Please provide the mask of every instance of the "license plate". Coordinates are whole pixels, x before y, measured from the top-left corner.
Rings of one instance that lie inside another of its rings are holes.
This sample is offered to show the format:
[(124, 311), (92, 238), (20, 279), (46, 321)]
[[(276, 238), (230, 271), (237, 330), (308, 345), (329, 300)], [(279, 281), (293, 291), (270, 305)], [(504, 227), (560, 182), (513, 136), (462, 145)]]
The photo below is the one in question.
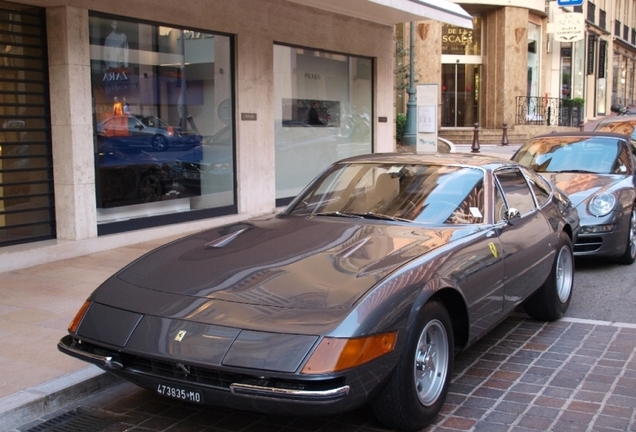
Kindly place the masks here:
[(200, 178), (200, 174), (198, 173), (193, 173), (185, 171), (183, 174), (183, 178), (188, 179), (199, 180)]
[(203, 396), (201, 392), (196, 390), (191, 390), (172, 385), (158, 384), (157, 387), (157, 394), (168, 397), (180, 400), (197, 403), (203, 403)]

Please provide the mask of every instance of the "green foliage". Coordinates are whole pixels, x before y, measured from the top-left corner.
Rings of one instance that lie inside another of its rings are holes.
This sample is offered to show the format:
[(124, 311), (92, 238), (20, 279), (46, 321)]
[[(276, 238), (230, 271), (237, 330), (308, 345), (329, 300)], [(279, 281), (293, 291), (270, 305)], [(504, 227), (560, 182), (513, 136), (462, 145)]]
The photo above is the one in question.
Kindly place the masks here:
[(583, 107), (585, 102), (583, 98), (576, 97), (578, 98), (566, 99), (561, 99), (561, 106), (566, 107)]
[(401, 142), (406, 129), (406, 125), (407, 119), (406, 115), (402, 113), (398, 113), (396, 117), (396, 140), (398, 143)]

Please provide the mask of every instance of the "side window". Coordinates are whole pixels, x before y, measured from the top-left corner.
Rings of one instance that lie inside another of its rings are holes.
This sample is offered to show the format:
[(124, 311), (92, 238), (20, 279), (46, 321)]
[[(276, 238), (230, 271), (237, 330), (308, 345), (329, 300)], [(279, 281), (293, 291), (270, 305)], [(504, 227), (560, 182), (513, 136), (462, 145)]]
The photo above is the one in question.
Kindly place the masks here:
[(533, 191), (537, 201), (537, 205), (541, 207), (547, 202), (550, 196), (551, 189), (547, 182), (544, 178), (529, 170), (523, 170), (524, 173)]
[(634, 156), (628, 149), (629, 145), (626, 143), (622, 144), (621, 142), (619, 149), (619, 153), (616, 159), (612, 168), (611, 173), (620, 174), (625, 174), (633, 171), (633, 164)]
[(505, 220), (504, 214), (507, 209), (507, 207), (502, 195), (499, 184), (496, 184), (494, 190), (494, 218), (495, 224)]
[[(528, 213), (535, 209), (534, 199), (531, 191), (525, 178), (519, 169), (506, 169), (495, 172), (495, 175), (500, 185), (504, 195), (504, 199), (508, 208), (515, 208), (523, 215)], [(500, 217), (496, 213), (495, 218)]]

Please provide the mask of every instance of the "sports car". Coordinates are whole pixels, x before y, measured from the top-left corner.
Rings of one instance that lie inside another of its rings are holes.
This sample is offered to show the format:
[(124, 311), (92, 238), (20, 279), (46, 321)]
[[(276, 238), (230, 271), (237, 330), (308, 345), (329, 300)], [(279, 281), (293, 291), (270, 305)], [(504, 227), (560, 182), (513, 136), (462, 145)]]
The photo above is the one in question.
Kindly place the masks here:
[(159, 247), (116, 273), (95, 290), (78, 312), (58, 346), (62, 352), (94, 364), (125, 379), (170, 398), (280, 415), (323, 415), (347, 411), (368, 403), (381, 423), (393, 428), (416, 430), (433, 421), (445, 402), (456, 352), (466, 349), (522, 305), (532, 318), (554, 321), (563, 315), (571, 301), (574, 266), (572, 244), (578, 233), (578, 215), (568, 198), (545, 179), (514, 162), (478, 155), (375, 154), (348, 158), (332, 164), (311, 183), (281, 212), (199, 232)]
[(636, 258), (636, 167), (635, 150), (627, 135), (602, 132), (576, 132), (574, 133), (553, 133), (532, 138), (519, 148), (512, 159), (538, 172), (566, 193), (577, 208), (580, 218), (581, 230), (574, 248), (574, 256), (590, 256), (614, 259), (623, 264), (632, 264)]

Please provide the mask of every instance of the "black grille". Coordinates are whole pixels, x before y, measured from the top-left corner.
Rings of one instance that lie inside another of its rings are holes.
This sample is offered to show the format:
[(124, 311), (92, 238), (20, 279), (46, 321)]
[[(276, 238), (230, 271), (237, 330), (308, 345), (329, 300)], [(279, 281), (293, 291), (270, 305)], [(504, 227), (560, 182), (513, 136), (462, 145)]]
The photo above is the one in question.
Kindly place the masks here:
[(591, 237), (579, 237), (574, 247), (574, 253), (581, 252), (592, 252), (598, 250), (602, 245), (602, 238), (597, 236)]
[(201, 384), (224, 389), (228, 389), (232, 383), (239, 382), (254, 378), (236, 374), (231, 374), (198, 367), (156, 360), (134, 356), (125, 362), (127, 368), (147, 374), (174, 379), (181, 381)]

